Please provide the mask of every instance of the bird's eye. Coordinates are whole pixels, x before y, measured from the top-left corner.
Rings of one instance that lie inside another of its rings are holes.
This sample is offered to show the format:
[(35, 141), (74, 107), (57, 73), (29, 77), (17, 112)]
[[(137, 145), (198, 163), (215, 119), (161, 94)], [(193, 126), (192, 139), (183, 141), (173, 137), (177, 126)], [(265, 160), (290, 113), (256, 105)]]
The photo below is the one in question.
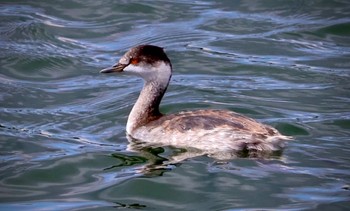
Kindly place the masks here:
[(139, 63), (139, 60), (135, 58), (132, 58), (130, 61), (131, 64), (136, 65)]

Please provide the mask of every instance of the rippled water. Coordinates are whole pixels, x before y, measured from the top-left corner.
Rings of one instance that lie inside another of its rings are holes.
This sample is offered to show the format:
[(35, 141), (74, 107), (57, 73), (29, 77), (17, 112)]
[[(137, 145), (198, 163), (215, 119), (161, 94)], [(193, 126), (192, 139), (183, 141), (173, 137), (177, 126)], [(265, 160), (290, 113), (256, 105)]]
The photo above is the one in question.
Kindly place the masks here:
[[(118, 208), (153, 210), (304, 210), (347, 210), (350, 205), (350, 144), (350, 84), (350, 3), (346, 0), (302, 1), (175, 1), (98, 1), (69, 0), (61, 1), (0, 1), (0, 103), (0, 175), (0, 210), (114, 210)], [(174, 66), (174, 75), (162, 106), (162, 112), (174, 112), (185, 109), (208, 108), (227, 109), (239, 112), (274, 126), (283, 134), (294, 136), (295, 140), (289, 144), (281, 156), (271, 159), (251, 159), (243, 158), (222, 162), (203, 156), (186, 160), (178, 164), (156, 168), (174, 155), (181, 154), (181, 150), (170, 148), (153, 148), (137, 152), (127, 152), (128, 141), (125, 136), (126, 119), (142, 85), (141, 80), (125, 76), (99, 75), (99, 70), (112, 64), (130, 47), (146, 43), (164, 46)]]

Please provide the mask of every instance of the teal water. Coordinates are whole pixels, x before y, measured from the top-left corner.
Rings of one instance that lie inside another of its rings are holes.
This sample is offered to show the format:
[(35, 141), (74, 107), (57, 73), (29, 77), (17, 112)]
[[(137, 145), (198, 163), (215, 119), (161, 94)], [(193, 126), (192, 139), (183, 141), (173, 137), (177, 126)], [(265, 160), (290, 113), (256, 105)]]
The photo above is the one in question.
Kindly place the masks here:
[[(120, 209), (163, 210), (348, 210), (350, 206), (350, 44), (350, 4), (347, 0), (291, 1), (114, 1), (96, 1), (69, 0), (65, 1), (0, 1), (0, 210), (113, 210)], [(142, 86), (142, 80), (126, 76), (98, 74), (99, 70), (116, 62), (130, 47), (146, 43), (164, 47), (173, 64), (174, 74), (170, 86), (162, 103), (161, 111), (170, 113), (187, 109), (207, 108), (226, 109), (238, 112), (276, 127), (281, 133), (295, 137), (281, 155), (268, 159), (256, 159), (240, 158), (222, 162), (203, 156), (191, 158), (173, 165), (163, 166), (172, 156), (183, 154), (182, 150), (171, 148), (151, 148), (136, 152), (127, 151), (128, 142), (125, 136), (125, 125), (128, 114)]]

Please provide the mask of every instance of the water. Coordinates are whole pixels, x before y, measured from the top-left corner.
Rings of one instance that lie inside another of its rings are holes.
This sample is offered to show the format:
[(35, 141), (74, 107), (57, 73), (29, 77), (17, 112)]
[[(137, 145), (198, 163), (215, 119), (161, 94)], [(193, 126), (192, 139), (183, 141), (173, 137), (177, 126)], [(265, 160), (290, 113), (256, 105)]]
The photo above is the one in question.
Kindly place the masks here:
[[(171, 1), (98, 1), (69, 0), (61, 1), (0, 1), (0, 90), (0, 159), (0, 210), (114, 210), (118, 208), (152, 210), (347, 210), (350, 205), (349, 137), (350, 133), (350, 72), (350, 4), (345, 0), (303, 1), (179, 1), (175, 3)], [(192, 158), (173, 165), (156, 168), (182, 150), (164, 147), (134, 152), (127, 151), (128, 142), (125, 136), (126, 119), (142, 85), (141, 80), (127, 76), (98, 74), (99, 70), (112, 64), (130, 47), (146, 43), (163, 46), (173, 63), (174, 75), (161, 108), (163, 112), (174, 112), (186, 109), (207, 108), (227, 109), (239, 112), (276, 127), (280, 132), (295, 138), (280, 156), (269, 159), (251, 159), (243, 158), (220, 162), (204, 156)]]

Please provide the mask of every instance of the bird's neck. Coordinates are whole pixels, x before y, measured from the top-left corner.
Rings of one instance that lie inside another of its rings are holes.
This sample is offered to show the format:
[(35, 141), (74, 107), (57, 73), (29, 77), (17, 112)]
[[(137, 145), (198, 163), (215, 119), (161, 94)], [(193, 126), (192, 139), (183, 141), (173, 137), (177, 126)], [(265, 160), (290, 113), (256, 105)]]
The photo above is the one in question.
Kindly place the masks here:
[(162, 116), (159, 110), (159, 106), (162, 99), (167, 88), (169, 81), (170, 77), (167, 82), (166, 80), (162, 83), (155, 81), (146, 82), (138, 98), (129, 115), (127, 123), (127, 127), (126, 129), (128, 134), (132, 135), (134, 130), (145, 125), (150, 122), (157, 119)]

